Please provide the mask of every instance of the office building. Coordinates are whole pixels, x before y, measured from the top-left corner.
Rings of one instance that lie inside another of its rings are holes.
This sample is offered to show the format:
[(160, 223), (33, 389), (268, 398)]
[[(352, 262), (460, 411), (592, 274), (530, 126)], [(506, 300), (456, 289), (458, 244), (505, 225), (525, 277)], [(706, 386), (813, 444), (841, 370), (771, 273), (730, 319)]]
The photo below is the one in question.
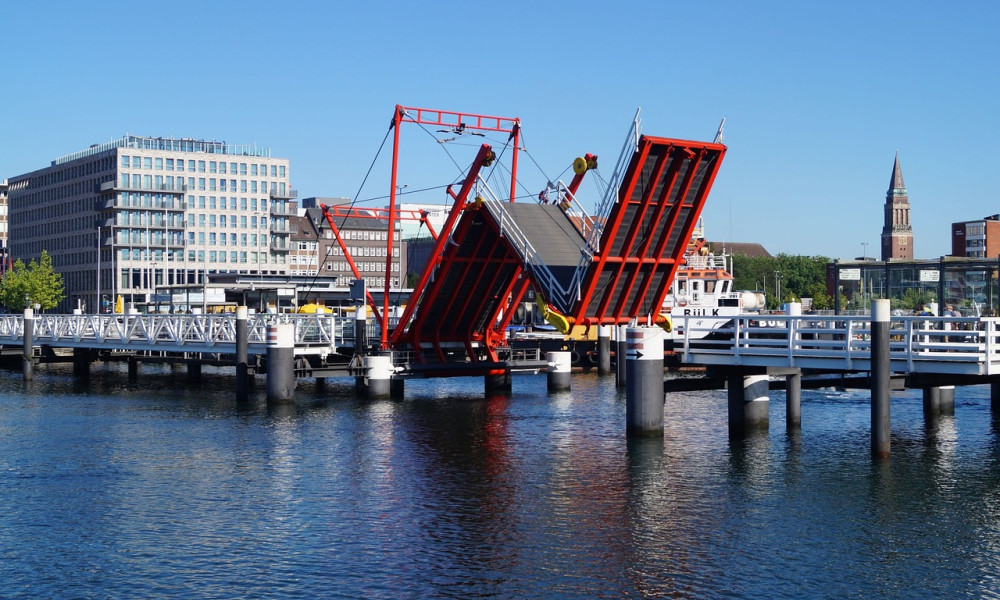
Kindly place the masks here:
[(982, 219), (952, 224), (952, 256), (976, 258), (995, 258), (1000, 256), (1000, 215), (992, 215)]
[[(337, 240), (321, 208), (307, 208), (303, 216), (296, 217), (293, 221), (292, 251), (289, 260), (289, 273), (300, 275), (336, 276), (342, 285), (356, 278), (346, 255)], [(388, 248), (388, 223), (380, 218), (351, 216), (334, 218), (334, 223), (361, 277), (369, 289), (383, 289)], [(395, 235), (392, 251), (390, 290), (405, 287), (406, 278), (408, 243)], [(304, 204), (317, 205), (310, 199), (305, 199)]]
[(269, 148), (202, 140), (127, 136), (55, 159), (48, 167), (9, 179), (10, 250), (13, 258), (28, 261), (47, 251), (65, 283), (67, 298), (57, 310), (80, 308), (92, 313), (99, 304), (105, 311), (120, 294), (126, 303), (145, 303), (156, 286), (202, 283), (207, 274), (287, 274), (291, 232), (290, 219), (296, 215), (295, 191), (291, 189), (288, 159), (271, 157)]

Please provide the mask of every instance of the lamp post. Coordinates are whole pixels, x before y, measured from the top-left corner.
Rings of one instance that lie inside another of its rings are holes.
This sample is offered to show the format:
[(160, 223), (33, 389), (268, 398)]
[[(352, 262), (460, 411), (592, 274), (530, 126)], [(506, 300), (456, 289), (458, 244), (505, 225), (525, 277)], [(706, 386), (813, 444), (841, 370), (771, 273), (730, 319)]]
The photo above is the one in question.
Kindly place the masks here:
[(780, 271), (775, 271), (775, 281), (776, 297), (779, 308), (782, 303), (781, 299), (780, 288), (780, 283), (781, 275)]
[(870, 244), (866, 242), (861, 242), (862, 250), (863, 248), (863, 253), (862, 260), (866, 260), (867, 258), (867, 246)]

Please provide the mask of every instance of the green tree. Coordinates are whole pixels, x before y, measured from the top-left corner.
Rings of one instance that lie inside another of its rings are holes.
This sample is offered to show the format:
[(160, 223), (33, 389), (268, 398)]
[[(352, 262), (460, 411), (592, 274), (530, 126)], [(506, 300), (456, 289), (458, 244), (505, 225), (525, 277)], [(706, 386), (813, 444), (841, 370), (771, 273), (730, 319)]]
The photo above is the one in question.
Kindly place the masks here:
[[(826, 293), (826, 268), (829, 258), (822, 256), (805, 256), (781, 254), (773, 257), (751, 257), (740, 255), (733, 255), (734, 288), (741, 290), (761, 290), (766, 293), (768, 308), (776, 308), (785, 302), (806, 297), (813, 298), (813, 306), (818, 309), (832, 308), (832, 300)], [(775, 294), (779, 287), (775, 282), (780, 282), (780, 299)]]
[(23, 310), (29, 304), (39, 304), (42, 310), (52, 310), (65, 298), (64, 287), (61, 275), (54, 271), (51, 258), (46, 251), (43, 251), (39, 260), (32, 259), (27, 267), (20, 258), (0, 281), (0, 303), (12, 310)]

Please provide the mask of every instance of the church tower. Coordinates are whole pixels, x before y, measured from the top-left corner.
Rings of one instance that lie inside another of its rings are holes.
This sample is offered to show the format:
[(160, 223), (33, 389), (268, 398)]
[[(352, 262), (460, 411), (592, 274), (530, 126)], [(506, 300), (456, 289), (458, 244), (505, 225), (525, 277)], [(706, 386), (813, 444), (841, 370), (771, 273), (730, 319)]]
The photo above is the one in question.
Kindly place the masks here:
[(884, 224), (881, 236), (881, 259), (885, 261), (895, 259), (913, 259), (913, 233), (910, 223), (910, 205), (908, 201), (908, 195), (904, 184), (897, 151), (892, 172), (889, 188), (887, 192), (884, 210)]

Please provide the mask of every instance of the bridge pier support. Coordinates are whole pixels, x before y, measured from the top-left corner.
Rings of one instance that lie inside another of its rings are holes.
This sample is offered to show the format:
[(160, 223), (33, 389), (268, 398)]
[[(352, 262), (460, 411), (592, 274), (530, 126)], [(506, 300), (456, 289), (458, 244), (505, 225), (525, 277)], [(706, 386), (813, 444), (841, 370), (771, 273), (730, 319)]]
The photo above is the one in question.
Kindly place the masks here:
[(236, 339), (235, 343), (236, 347), (236, 398), (237, 402), (246, 402), (248, 398), (248, 325), (248, 308), (245, 306), (238, 306), (236, 313)]
[(392, 377), (393, 369), (391, 356), (383, 356), (369, 355), (364, 358), (364, 368), (365, 374), (364, 381), (365, 397), (369, 399), (378, 399), (391, 397), (392, 393)]
[(201, 381), (202, 368), (202, 364), (199, 362), (188, 362), (187, 365), (187, 380), (192, 383)]
[(558, 391), (568, 391), (571, 387), (571, 376), (572, 358), (570, 352), (562, 351), (546, 352), (547, 370), (547, 387), (549, 392)]
[(130, 357), (127, 361), (127, 376), (129, 382), (135, 382), (138, 378), (138, 371), (139, 363), (134, 357)]
[(294, 372), (294, 325), (290, 323), (270, 324), (267, 329), (267, 348), (266, 352), (267, 360), (267, 391), (266, 395), (268, 403), (294, 403), (294, 391), (296, 383)]
[(890, 303), (889, 299), (874, 299), (871, 305), (871, 348), (870, 352), (871, 368), (871, 450), (873, 458), (888, 458), (891, 450), (890, 401), (889, 391), (890, 385), (890, 354), (889, 349)]
[(616, 352), (616, 383), (617, 387), (625, 387), (627, 378), (626, 371), (627, 340), (626, 339), (627, 325), (620, 325), (617, 329)]
[(935, 387), (923, 388), (923, 403), (924, 417), (932, 419), (941, 415), (954, 415), (954, 396), (955, 390), (954, 386), (941, 386)]
[(611, 373), (611, 326), (607, 325), (601, 325), (598, 329), (598, 341), (597, 345), (598, 365), (598, 375), (603, 377)]
[(801, 370), (797, 373), (786, 375), (786, 429), (797, 429), (801, 427)]
[(767, 374), (748, 374), (742, 370), (728, 375), (728, 402), (729, 424), (730, 434), (741, 435), (752, 429), (767, 429), (769, 425), (769, 378)]
[(509, 370), (506, 370), (501, 373), (497, 373), (489, 374), (484, 377), (484, 385), (486, 395), (493, 395), (499, 393), (510, 393), (512, 389), (511, 374)]
[(90, 371), (90, 361), (89, 350), (85, 348), (73, 348), (74, 377), (85, 380), (89, 379)]
[(32, 381), (34, 377), (33, 335), (33, 328), (34, 314), (32, 308), (25, 308), (23, 322), (23, 381)]
[(991, 408), (994, 413), (1000, 414), (1000, 380), (994, 379), (990, 384), (990, 388)]
[(663, 370), (664, 354), (664, 331), (658, 327), (639, 327), (628, 329), (625, 337), (627, 341), (627, 351), (620, 356), (626, 359), (627, 372), (626, 399), (626, 423), (628, 436), (662, 436), (664, 429), (664, 407), (665, 399)]

